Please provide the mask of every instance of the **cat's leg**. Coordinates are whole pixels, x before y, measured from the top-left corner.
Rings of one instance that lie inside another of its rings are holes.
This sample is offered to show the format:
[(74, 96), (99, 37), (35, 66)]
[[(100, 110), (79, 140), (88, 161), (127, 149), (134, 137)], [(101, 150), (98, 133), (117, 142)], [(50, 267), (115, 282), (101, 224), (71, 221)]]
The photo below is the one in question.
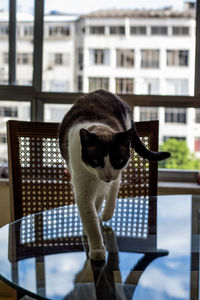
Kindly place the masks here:
[(78, 186), (74, 186), (75, 193), (75, 197), (76, 201), (79, 211), (83, 226), (84, 233), (87, 235), (89, 245), (90, 253), (90, 258), (96, 260), (105, 260), (105, 254), (106, 254), (102, 236), (101, 231), (99, 219), (96, 209), (95, 200), (95, 192), (94, 183), (87, 183), (89, 184), (83, 186), (83, 185), (79, 184)]
[(107, 221), (112, 218), (115, 209), (116, 199), (118, 194), (120, 183), (120, 178), (119, 178), (113, 182), (110, 187), (110, 188), (106, 197), (106, 203), (101, 217), (102, 221)]

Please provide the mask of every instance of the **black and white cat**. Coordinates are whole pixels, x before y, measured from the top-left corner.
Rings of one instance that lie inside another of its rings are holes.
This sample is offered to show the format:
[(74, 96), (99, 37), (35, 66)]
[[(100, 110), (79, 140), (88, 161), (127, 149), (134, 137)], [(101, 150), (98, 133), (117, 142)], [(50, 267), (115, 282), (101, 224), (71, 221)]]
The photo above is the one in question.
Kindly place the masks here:
[(103, 200), (106, 199), (106, 203), (103, 212), (101, 216), (101, 220), (106, 221), (110, 219), (114, 213), (115, 203), (118, 193), (120, 182), (120, 176), (122, 171), (126, 166), (129, 160), (130, 154), (130, 147), (134, 148), (139, 155), (150, 160), (158, 161), (166, 158), (171, 155), (167, 152), (153, 152), (148, 150), (142, 143), (136, 132), (132, 118), (131, 112), (127, 104), (114, 94), (103, 90), (98, 90), (82, 97), (77, 101), (65, 116), (60, 126), (59, 135), (59, 140), (61, 153), (66, 162), (71, 174), (71, 179), (74, 190), (75, 200), (77, 204), (82, 222), (84, 231), (88, 239), (91, 259), (100, 260), (105, 260), (105, 249), (101, 233), (99, 217), (98, 215), (101, 211)]

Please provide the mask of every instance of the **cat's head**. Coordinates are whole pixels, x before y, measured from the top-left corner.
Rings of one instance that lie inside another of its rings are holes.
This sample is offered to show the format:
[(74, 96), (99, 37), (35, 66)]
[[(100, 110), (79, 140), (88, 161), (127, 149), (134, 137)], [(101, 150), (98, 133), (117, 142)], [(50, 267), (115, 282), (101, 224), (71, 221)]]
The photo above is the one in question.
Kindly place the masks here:
[(118, 133), (114, 132), (97, 134), (97, 133), (91, 132), (85, 129), (80, 129), (80, 136), (82, 149), (82, 160), (88, 170), (95, 175), (99, 179), (105, 182), (110, 182), (118, 178), (121, 172), (126, 166), (130, 157), (130, 147), (132, 131), (131, 129), (127, 131)]

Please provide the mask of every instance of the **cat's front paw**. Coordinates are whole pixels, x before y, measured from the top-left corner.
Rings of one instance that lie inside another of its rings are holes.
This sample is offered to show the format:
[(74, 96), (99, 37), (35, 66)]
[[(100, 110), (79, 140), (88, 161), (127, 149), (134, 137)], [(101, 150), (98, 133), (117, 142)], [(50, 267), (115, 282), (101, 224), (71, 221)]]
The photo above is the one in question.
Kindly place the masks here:
[(104, 213), (103, 213), (101, 217), (101, 220), (105, 222), (110, 220), (112, 218), (112, 214), (108, 212)]
[(91, 250), (90, 253), (90, 259), (95, 260), (105, 260), (106, 256), (106, 252), (105, 249), (93, 249), (95, 250)]

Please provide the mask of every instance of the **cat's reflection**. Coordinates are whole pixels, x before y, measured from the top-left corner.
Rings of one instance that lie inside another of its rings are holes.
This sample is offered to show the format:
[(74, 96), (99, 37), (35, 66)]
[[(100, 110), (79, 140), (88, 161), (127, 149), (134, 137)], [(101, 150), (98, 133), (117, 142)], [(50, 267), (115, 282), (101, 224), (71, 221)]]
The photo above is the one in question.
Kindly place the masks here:
[(81, 271), (76, 274), (74, 281), (74, 289), (64, 298), (67, 300), (91, 300), (95, 299), (100, 300), (104, 299), (105, 300), (127, 300), (132, 299), (136, 286), (142, 274), (149, 264), (155, 259), (159, 257), (167, 255), (168, 251), (164, 250), (156, 251), (152, 253), (146, 252), (142, 257), (135, 266), (133, 266), (125, 280), (122, 283), (122, 278), (119, 266), (119, 251), (117, 243), (116, 237), (111, 227), (105, 226), (102, 228), (104, 240), (108, 254), (107, 261), (105, 262), (90, 260), (89, 257), (89, 248), (87, 243), (87, 239), (84, 235), (83, 242), (87, 258)]

